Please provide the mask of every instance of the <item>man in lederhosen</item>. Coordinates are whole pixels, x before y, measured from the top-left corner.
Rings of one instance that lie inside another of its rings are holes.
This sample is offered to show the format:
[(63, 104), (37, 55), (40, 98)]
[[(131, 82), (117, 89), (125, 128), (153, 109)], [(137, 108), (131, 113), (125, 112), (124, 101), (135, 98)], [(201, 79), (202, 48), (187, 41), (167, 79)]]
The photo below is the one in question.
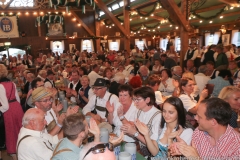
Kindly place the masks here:
[(116, 95), (112, 94), (107, 91), (106, 80), (102, 78), (97, 78), (97, 79), (93, 85), (92, 88), (94, 95), (91, 97), (90, 98), (88, 104), (84, 107), (82, 111), (84, 115), (86, 115), (90, 116), (96, 120), (100, 122), (108, 121), (107, 120), (108, 113), (106, 109), (106, 104), (108, 101), (115, 106), (118, 106), (116, 105), (119, 101), (118, 97)]

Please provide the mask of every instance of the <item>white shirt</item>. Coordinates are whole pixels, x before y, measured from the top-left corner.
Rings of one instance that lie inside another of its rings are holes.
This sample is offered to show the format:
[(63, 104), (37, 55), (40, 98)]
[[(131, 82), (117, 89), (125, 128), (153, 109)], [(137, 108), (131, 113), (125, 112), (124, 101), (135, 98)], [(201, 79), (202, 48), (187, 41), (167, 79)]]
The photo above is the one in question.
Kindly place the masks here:
[[(1, 83), (0, 86), (0, 104), (1, 102), (0, 110), (2, 113), (6, 112), (9, 108), (9, 104), (8, 100), (6, 96), (6, 91), (3, 85)], [(16, 99), (20, 104), (20, 99), (17, 91), (15, 83), (13, 83), (14, 87), (13, 92), (15, 89), (15, 95)]]
[(203, 92), (202, 91), (205, 87), (209, 80), (211, 80), (211, 78), (207, 76), (206, 77), (203, 73), (199, 73), (195, 75), (194, 75), (196, 83), (199, 89), (199, 93)]
[[(73, 80), (72, 82), (68, 84), (68, 88), (70, 88), (70, 84), (73, 84), (73, 88), (72, 88), (74, 91), (78, 83), (80, 83), (78, 80), (78, 82), (74, 84)], [(76, 98), (73, 96), (71, 97), (70, 98), (71, 103), (72, 102), (76, 102)], [(78, 95), (78, 92), (77, 93)]]
[(154, 65), (152, 68), (152, 71), (157, 71), (155, 72), (161, 71), (164, 67), (159, 65), (159, 66)]
[[(48, 81), (47, 80), (44, 84), (44, 87), (51, 88), (53, 87), (53, 82), (54, 81), (50, 80)], [(48, 82), (50, 81), (51, 81), (52, 82)]]
[[(192, 144), (191, 143), (191, 142), (193, 131), (191, 128), (183, 128), (183, 132), (181, 133), (180, 138), (184, 140), (187, 144), (188, 145)], [(167, 128), (166, 125), (166, 123), (165, 123), (163, 128), (162, 129), (161, 133), (159, 137), (159, 140), (163, 138), (164, 135)], [(167, 144), (161, 144), (161, 142), (157, 142), (164, 146), (167, 146)], [(177, 130), (175, 129), (171, 132), (175, 132)]]
[[(88, 112), (89, 112), (93, 111), (95, 107), (95, 102), (97, 98), (97, 102), (96, 104), (97, 106), (106, 107), (106, 102), (108, 101), (111, 94), (107, 90), (103, 98), (96, 97), (96, 95), (94, 95), (90, 98), (88, 103), (87, 104), (83, 109), (82, 111), (85, 116)], [(113, 106), (116, 107), (118, 102), (119, 102), (119, 100), (117, 96), (113, 94), (112, 95), (110, 99), (110, 103), (115, 105)], [(97, 109), (97, 114), (100, 115), (101, 118), (106, 118), (105, 115), (106, 112), (98, 111)]]
[(163, 102), (162, 95), (160, 91), (155, 91), (156, 103), (158, 105), (162, 104)]
[[(197, 57), (198, 56), (198, 49), (195, 50), (192, 57), (191, 60), (195, 60)], [(189, 49), (189, 50), (187, 50), (187, 52), (185, 54), (184, 60), (187, 60), (187, 54), (188, 54), (188, 51), (189, 51), (189, 53), (191, 53), (193, 49)], [(195, 49), (195, 48), (194, 48)], [(190, 51), (189, 51), (190, 50)]]
[[(152, 122), (152, 124), (150, 124), (152, 129), (151, 128), (150, 138), (153, 140), (157, 140), (159, 137), (159, 130), (162, 114), (160, 113), (158, 114), (157, 114), (154, 118)], [(147, 125), (150, 120), (154, 114), (158, 111), (159, 111), (156, 107), (152, 106), (148, 106), (152, 108), (149, 111), (145, 112), (141, 111), (139, 118), (138, 116), (139, 121), (140, 121), (145, 124)], [(134, 119), (137, 119), (137, 114), (139, 110), (137, 108), (137, 111), (135, 112), (135, 116), (136, 118)]]
[(88, 74), (89, 80), (90, 78), (90, 82), (89, 86), (92, 87), (92, 86), (96, 80), (98, 78), (102, 78), (102, 76), (101, 76), (94, 71), (92, 71)]
[[(117, 109), (121, 106), (121, 103), (117, 103), (119, 104), (115, 107), (113, 114), (113, 123), (115, 126), (114, 133), (118, 135), (116, 136), (120, 136), (121, 132), (120, 129), (122, 125), (122, 123), (119, 118), (117, 113)], [(137, 111), (137, 109), (135, 105), (134, 106), (134, 102), (133, 101), (130, 107), (126, 113), (125, 113), (124, 117), (129, 121), (130, 121), (134, 122), (135, 120), (135, 114)], [(127, 135), (124, 135), (124, 141), (127, 142), (135, 142), (135, 140), (131, 137)]]
[(171, 96), (173, 92), (175, 87), (173, 85), (173, 79), (172, 78), (168, 78), (166, 81), (167, 85), (166, 89), (163, 84), (164, 83), (160, 83), (158, 90), (162, 93), (163, 96)]
[[(54, 119), (57, 123), (58, 122), (57, 119), (56, 115), (52, 108), (50, 110), (46, 112), (45, 117), (45, 119), (47, 123), (47, 125), (53, 121)], [(51, 114), (52, 112), (52, 116)]]
[(36, 131), (32, 130), (22, 127), (18, 136), (18, 140), (17, 145), (20, 140), (23, 137), (27, 135), (31, 135), (31, 136), (24, 139), (20, 142), (18, 149), (18, 160), (50, 160), (50, 159), (52, 156), (53, 151), (53, 147), (58, 143), (58, 136), (52, 136), (49, 134), (44, 133), (40, 131)]
[(187, 94), (181, 94), (179, 97), (183, 103), (184, 107), (186, 110), (187, 111), (188, 111), (196, 106), (197, 102), (198, 101), (194, 100), (193, 95), (188, 96)]

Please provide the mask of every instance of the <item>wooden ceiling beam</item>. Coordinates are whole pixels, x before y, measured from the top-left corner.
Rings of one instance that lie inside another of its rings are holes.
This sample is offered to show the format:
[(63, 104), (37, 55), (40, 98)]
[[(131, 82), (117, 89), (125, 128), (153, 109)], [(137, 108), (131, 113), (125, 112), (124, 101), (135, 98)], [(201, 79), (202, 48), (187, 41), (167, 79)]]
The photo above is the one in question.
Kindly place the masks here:
[(184, 28), (185, 31), (188, 31), (189, 29), (189, 23), (187, 19), (186, 21), (186, 18), (183, 13), (182, 13), (177, 5), (174, 1), (175, 0), (170, 0), (164, 1), (166, 0), (161, 0), (162, 3), (161, 3), (163, 6), (168, 12), (171, 18), (171, 19), (175, 19), (179, 24), (180, 25)]
[(125, 37), (129, 39), (130, 37), (129, 33), (128, 35), (127, 33), (123, 26), (122, 26), (116, 17), (109, 11), (107, 6), (104, 4), (102, 0), (94, 0), (97, 6), (103, 11), (104, 11), (104, 12), (109, 19), (112, 20), (112, 21), (116, 26), (124, 35)]
[(75, 12), (75, 11), (70, 12), (72, 13), (72, 14), (76, 19), (80, 24), (81, 22), (81, 26), (88, 32), (88, 34), (95, 37), (95, 35), (89, 28), (79, 17)]

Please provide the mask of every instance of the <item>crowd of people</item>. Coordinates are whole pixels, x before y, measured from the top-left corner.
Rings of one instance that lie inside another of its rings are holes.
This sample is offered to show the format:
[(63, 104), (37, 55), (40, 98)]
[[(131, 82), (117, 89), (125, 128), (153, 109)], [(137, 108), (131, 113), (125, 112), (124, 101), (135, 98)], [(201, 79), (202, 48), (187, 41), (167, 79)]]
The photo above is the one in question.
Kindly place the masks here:
[[(198, 52), (196, 44), (191, 43), (185, 55), (183, 67), (178, 64), (178, 58), (173, 46), (170, 46), (168, 51), (162, 53), (161, 49), (140, 51), (137, 46), (129, 53), (125, 51), (121, 52), (112, 51), (106, 52), (101, 51), (91, 52), (74, 50), (73, 53), (54, 53), (50, 52), (45, 55), (41, 53), (34, 59), (29, 55), (7, 58), (4, 54), (0, 68), (0, 88), (1, 92), (0, 99), (0, 113), (1, 122), (0, 150), (7, 150), (14, 160), (30, 160), (43, 159), (63, 160), (67, 159), (76, 160), (99, 159), (103, 157), (107, 160), (116, 159), (113, 150), (115, 145), (123, 141), (136, 144), (139, 153), (148, 159), (158, 160), (173, 157), (181, 157), (206, 159), (210, 158), (233, 159), (240, 159), (240, 153), (239, 115), (240, 109), (240, 63), (233, 47), (218, 45), (212, 45), (205, 51)], [(110, 137), (109, 143), (100, 143), (100, 130), (103, 127), (114, 133), (117, 138)], [(67, 98), (70, 107), (64, 108), (62, 94)], [(86, 144), (85, 139), (89, 138), (90, 132), (94, 137), (94, 142)]]

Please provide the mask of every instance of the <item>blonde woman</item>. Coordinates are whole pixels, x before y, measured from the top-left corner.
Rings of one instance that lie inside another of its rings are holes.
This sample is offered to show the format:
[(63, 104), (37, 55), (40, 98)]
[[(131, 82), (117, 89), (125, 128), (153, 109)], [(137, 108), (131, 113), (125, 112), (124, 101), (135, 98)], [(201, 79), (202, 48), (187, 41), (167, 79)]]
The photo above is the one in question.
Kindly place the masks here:
[(231, 119), (229, 125), (234, 128), (238, 131), (239, 131), (238, 128), (237, 120), (238, 118), (238, 113), (240, 110), (240, 88), (239, 88), (232, 86), (227, 86), (223, 88), (219, 94), (218, 98), (220, 98), (229, 103), (231, 107), (232, 111), (232, 114)]
[(182, 75), (182, 78), (188, 78), (192, 79), (192, 80), (194, 84), (194, 90), (192, 94), (195, 98), (196, 97), (198, 96), (200, 91), (197, 85), (196, 86), (196, 81), (193, 73), (188, 71), (186, 73), (185, 71)]
[(16, 89), (16, 85), (7, 78), (6, 79), (8, 72), (6, 68), (3, 64), (0, 64), (0, 102), (1, 104), (0, 109), (1, 117), (3, 114), (5, 128), (6, 142), (7, 153), (11, 155), (13, 160), (17, 160), (16, 153), (16, 147), (18, 136), (18, 134), (22, 125), (21, 123), (23, 115), (23, 111), (21, 106), (20, 103), (20, 99), (18, 95), (18, 93)]

